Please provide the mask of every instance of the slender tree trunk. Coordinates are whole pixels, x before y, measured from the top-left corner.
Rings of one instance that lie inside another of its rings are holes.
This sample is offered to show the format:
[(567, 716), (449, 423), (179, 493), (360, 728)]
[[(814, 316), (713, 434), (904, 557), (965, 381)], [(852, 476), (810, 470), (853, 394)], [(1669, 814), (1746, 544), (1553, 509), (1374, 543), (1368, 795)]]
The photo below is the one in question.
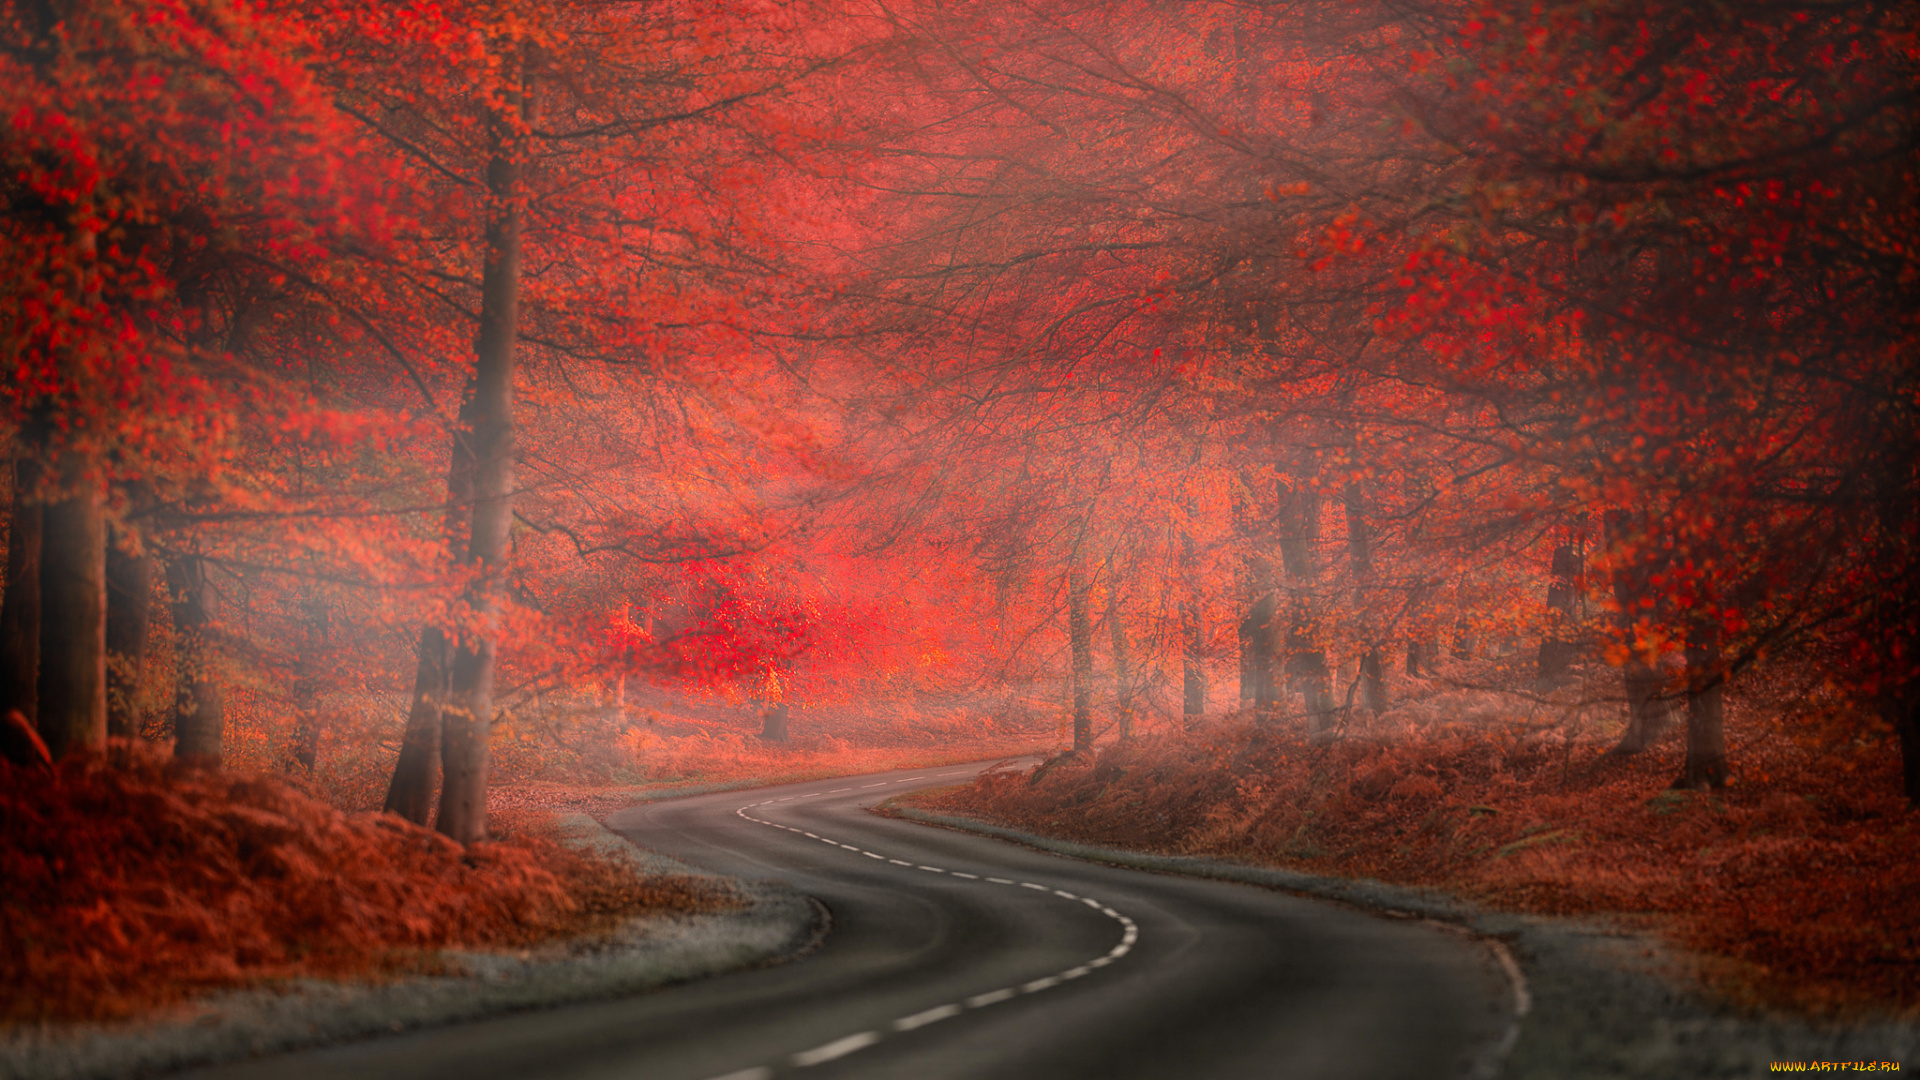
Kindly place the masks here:
[(1117, 574), (1110, 574), (1110, 584), (1107, 592), (1106, 615), (1109, 626), (1114, 679), (1116, 726), (1119, 740), (1131, 740), (1134, 733), (1134, 719), (1130, 660), (1128, 642), (1119, 602)]
[(1207, 702), (1207, 685), (1204, 661), (1204, 633), (1197, 576), (1195, 544), (1190, 533), (1184, 533), (1182, 539), (1180, 563), (1182, 577), (1180, 606), (1182, 657), (1183, 717), (1185, 725), (1190, 729), (1198, 724), (1205, 711)]
[(59, 456), (59, 494), (44, 508), (41, 577), (40, 655), (36, 727), (56, 760), (75, 750), (103, 747), (107, 734), (105, 521), (103, 488), (96, 466), (77, 451), (65, 450)]
[(1696, 790), (1719, 790), (1727, 785), (1728, 771), (1724, 731), (1724, 670), (1719, 627), (1710, 620), (1700, 618), (1692, 625), (1686, 652), (1688, 669), (1687, 714), (1687, 752), (1682, 774), (1672, 786), (1677, 789)]
[(1575, 582), (1581, 568), (1582, 561), (1578, 547), (1572, 542), (1557, 545), (1552, 556), (1550, 581), (1547, 598), (1549, 613), (1549, 628), (1541, 644), (1538, 657), (1537, 676), (1542, 683), (1550, 683), (1565, 677), (1578, 648), (1575, 638)]
[[(1354, 602), (1357, 610), (1364, 613), (1369, 609), (1373, 584), (1374, 531), (1365, 511), (1365, 494), (1358, 482), (1348, 482), (1343, 489), (1343, 506), (1348, 528), (1349, 563), (1355, 587)], [(1364, 646), (1359, 663), (1360, 699), (1362, 706), (1377, 714), (1387, 710), (1388, 698), (1384, 676), (1383, 648), (1377, 640), (1369, 640)]]
[(41, 472), (38, 461), (24, 453), (14, 459), (13, 495), (4, 598), (0, 603), (0, 712), (15, 710), (31, 723), (36, 717), (40, 638), (40, 585), (42, 542), (42, 507), (36, 497)]
[(496, 656), (499, 591), (509, 552), (514, 480), (513, 386), (520, 291), (523, 177), (527, 150), (520, 130), (531, 108), (523, 86), (516, 105), (522, 116), (496, 115), (490, 119), (493, 147), (487, 173), (489, 207), (473, 402), (474, 493), (468, 561), (480, 568), (482, 576), (468, 598), (477, 629), (452, 649), (449, 688), (443, 714), (442, 763), (443, 777), (436, 828), (457, 842), (474, 843), (487, 837), (486, 798)]
[(111, 529), (106, 555), (108, 600), (105, 636), (108, 659), (108, 735), (127, 738), (139, 736), (142, 718), (138, 709), (138, 695), (144, 672), (149, 632), (153, 568), (153, 558), (146, 550), (134, 548), (135, 540)]
[(1311, 734), (1322, 735), (1331, 728), (1335, 708), (1331, 685), (1331, 670), (1324, 647), (1316, 640), (1318, 567), (1316, 550), (1320, 536), (1320, 496), (1305, 487), (1303, 475), (1295, 474), (1296, 487), (1279, 491), (1279, 545), (1286, 577), (1288, 617), (1285, 638), (1285, 671), (1290, 689), (1302, 694)]
[(1072, 674), (1073, 706), (1073, 752), (1078, 755), (1091, 752), (1093, 740), (1091, 698), (1093, 671), (1089, 606), (1090, 581), (1076, 558), (1068, 577), (1069, 626)]
[(215, 598), (203, 559), (182, 555), (168, 562), (167, 579), (172, 596), (172, 610), (179, 667), (174, 710), (175, 757), (185, 763), (201, 768), (217, 768), (222, 764), (224, 727), (224, 699), (215, 668)]
[[(1253, 552), (1245, 560), (1241, 570), (1240, 589), (1245, 612), (1237, 627), (1239, 658), (1239, 701), (1252, 705), (1256, 716), (1270, 716), (1278, 699), (1279, 680), (1275, 669), (1277, 658), (1277, 580), (1271, 557), (1265, 553), (1272, 541), (1263, 516), (1254, 513), (1236, 490), (1233, 509), (1236, 531)], [(1240, 475), (1246, 492), (1254, 490), (1254, 479), (1244, 471)]]
[(287, 761), (289, 771), (299, 771), (311, 775), (317, 767), (320, 743), (324, 734), (325, 723), (321, 700), (321, 670), (329, 635), (330, 613), (324, 598), (310, 595), (303, 601), (306, 650), (300, 661), (301, 670), (295, 686), (297, 702), (295, 727)]

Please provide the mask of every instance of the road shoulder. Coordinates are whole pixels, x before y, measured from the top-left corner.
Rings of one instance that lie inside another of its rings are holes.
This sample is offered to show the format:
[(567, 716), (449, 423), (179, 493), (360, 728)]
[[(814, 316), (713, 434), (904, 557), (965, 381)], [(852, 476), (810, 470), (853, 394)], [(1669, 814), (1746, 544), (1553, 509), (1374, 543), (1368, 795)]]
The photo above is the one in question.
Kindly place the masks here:
[(1516, 961), (1522, 978), (1516, 985), (1517, 1026), (1511, 1043), (1487, 1061), (1487, 1074), (1515, 1080), (1574, 1080), (1618, 1077), (1682, 1080), (1765, 1075), (1773, 1062), (1899, 1062), (1909, 1073), (1920, 1072), (1920, 1025), (1894, 1018), (1829, 1024), (1748, 1013), (1712, 1001), (1676, 974), (1683, 966), (1659, 942), (1649, 936), (1596, 921), (1530, 916), (1487, 910), (1445, 893), (1206, 858), (1158, 855), (1060, 840), (977, 820), (888, 803), (875, 810), (903, 820), (994, 837), (1073, 858), (1148, 871), (1234, 881), (1347, 904), (1385, 917), (1424, 920), (1481, 938)]
[[(0, 1075), (15, 1080), (84, 1080), (158, 1072), (306, 1048), (522, 1010), (625, 995), (791, 958), (811, 949), (825, 932), (824, 913), (806, 896), (778, 884), (727, 879), (745, 905), (726, 912), (634, 918), (609, 938), (586, 945), (559, 944), (517, 954), (454, 952), (445, 954), (460, 973), (374, 983), (304, 980), (207, 996), (164, 1018), (108, 1024), (45, 1025), (0, 1034)], [(568, 845), (630, 862), (646, 873), (716, 876), (630, 844), (585, 814), (566, 814), (555, 825)]]

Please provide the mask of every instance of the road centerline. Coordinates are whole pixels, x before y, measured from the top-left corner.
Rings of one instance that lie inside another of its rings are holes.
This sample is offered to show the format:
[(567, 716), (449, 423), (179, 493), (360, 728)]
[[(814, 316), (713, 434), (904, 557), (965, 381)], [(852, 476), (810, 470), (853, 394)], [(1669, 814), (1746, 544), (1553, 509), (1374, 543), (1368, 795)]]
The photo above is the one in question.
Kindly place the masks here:
[[(1083, 904), (1122, 925), (1122, 940), (1108, 952), (1063, 971), (1033, 979), (1014, 987), (1004, 987), (967, 997), (961, 1002), (938, 1005), (893, 1021), (889, 1026), (893, 1032), (903, 1034), (941, 1020), (959, 1015), (966, 1009), (983, 1008), (1027, 994), (1039, 993), (1091, 973), (1128, 954), (1138, 939), (1138, 925), (1130, 918), (1100, 901), (1046, 885), (997, 877), (987, 877), (987, 883), (1019, 886)], [(977, 875), (919, 864), (822, 837), (802, 829), (750, 815), (748, 810), (790, 800), (780, 799), (747, 804), (736, 809), (735, 814), (748, 822), (808, 837), (893, 865), (944, 874), (969, 881), (983, 880)], [(790, 1055), (787, 1062), (794, 1067), (809, 1067), (843, 1057), (880, 1042), (885, 1036), (877, 1030), (863, 1030)], [(763, 1065), (716, 1077), (712, 1080), (741, 1080), (773, 1076), (773, 1072)], [(845, 788), (816, 794), (839, 794), (855, 789)], [(888, 786), (885, 782), (863, 786), (869, 788)]]

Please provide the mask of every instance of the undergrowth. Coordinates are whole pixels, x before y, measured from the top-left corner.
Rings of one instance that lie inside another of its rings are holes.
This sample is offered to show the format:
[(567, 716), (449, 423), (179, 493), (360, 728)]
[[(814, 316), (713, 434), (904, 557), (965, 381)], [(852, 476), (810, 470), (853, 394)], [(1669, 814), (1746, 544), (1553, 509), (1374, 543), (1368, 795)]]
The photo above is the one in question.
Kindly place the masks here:
[(1673, 741), (1633, 758), (1608, 757), (1607, 743), (1513, 728), (1447, 725), (1315, 745), (1300, 730), (1243, 721), (1107, 748), (1091, 760), (1061, 757), (1034, 771), (1003, 771), (915, 801), (928, 808), (982, 817), (1033, 832), (1143, 850), (1227, 857), (1444, 889), (1499, 907), (1548, 914), (1616, 914), (1669, 935), (1698, 959), (1702, 976), (1741, 1001), (1818, 1012), (1888, 1005), (1910, 1012), (1920, 1001), (1920, 835), (1900, 793), (1897, 756), (1880, 744), (1805, 747), (1777, 731), (1736, 748), (1737, 784), (1717, 795), (1665, 790), (1679, 769), (1681, 748)]
[(521, 818), (505, 838), (465, 847), (391, 815), (343, 813), (273, 777), (177, 770), (167, 758), (135, 746), (115, 745), (107, 755), (75, 755), (51, 771), (0, 768), (0, 1022), (105, 1019), (135, 1015), (209, 989), (303, 976), (380, 977), (445, 969), (436, 951), (449, 946), (522, 949), (551, 940), (599, 933), (637, 913), (710, 911), (736, 901), (695, 878), (642, 878), (629, 869), (580, 854), (540, 834), (538, 818)]

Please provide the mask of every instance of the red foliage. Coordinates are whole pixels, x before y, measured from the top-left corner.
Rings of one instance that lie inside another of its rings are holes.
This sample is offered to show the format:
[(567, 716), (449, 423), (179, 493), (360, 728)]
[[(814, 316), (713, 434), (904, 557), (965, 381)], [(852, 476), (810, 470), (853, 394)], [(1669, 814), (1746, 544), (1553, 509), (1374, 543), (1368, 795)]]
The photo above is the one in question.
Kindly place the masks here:
[(1909, 901), (1920, 881), (1920, 836), (1887, 775), (1897, 765), (1879, 748), (1815, 753), (1775, 735), (1742, 749), (1752, 778), (1721, 795), (1646, 791), (1673, 769), (1677, 748), (1628, 760), (1603, 756), (1603, 748), (1518, 733), (1449, 730), (1389, 740), (1312, 745), (1298, 734), (1265, 725), (1229, 724), (1190, 735), (1114, 747), (1091, 762), (1060, 759), (1042, 773), (1002, 772), (923, 801), (929, 807), (981, 816), (1041, 833), (1147, 850), (1244, 858), (1325, 873), (1444, 888), (1502, 907), (1552, 914), (1615, 913), (1639, 917), (1703, 953), (1706, 974), (1740, 995), (1816, 1008), (1869, 1000), (1920, 1005), (1920, 911)]
[(434, 966), (429, 950), (439, 947), (523, 945), (542, 938), (593, 929), (611, 914), (629, 915), (648, 908), (690, 910), (713, 906), (720, 898), (684, 880), (645, 881), (533, 836), (463, 847), (390, 815), (342, 814), (275, 779), (179, 770), (157, 756), (117, 746), (110, 757), (75, 754), (50, 774), (0, 765), (0, 878), (8, 882), (0, 910), (0, 1021), (101, 1018), (125, 1015), (199, 991), (272, 977), (369, 974)]

